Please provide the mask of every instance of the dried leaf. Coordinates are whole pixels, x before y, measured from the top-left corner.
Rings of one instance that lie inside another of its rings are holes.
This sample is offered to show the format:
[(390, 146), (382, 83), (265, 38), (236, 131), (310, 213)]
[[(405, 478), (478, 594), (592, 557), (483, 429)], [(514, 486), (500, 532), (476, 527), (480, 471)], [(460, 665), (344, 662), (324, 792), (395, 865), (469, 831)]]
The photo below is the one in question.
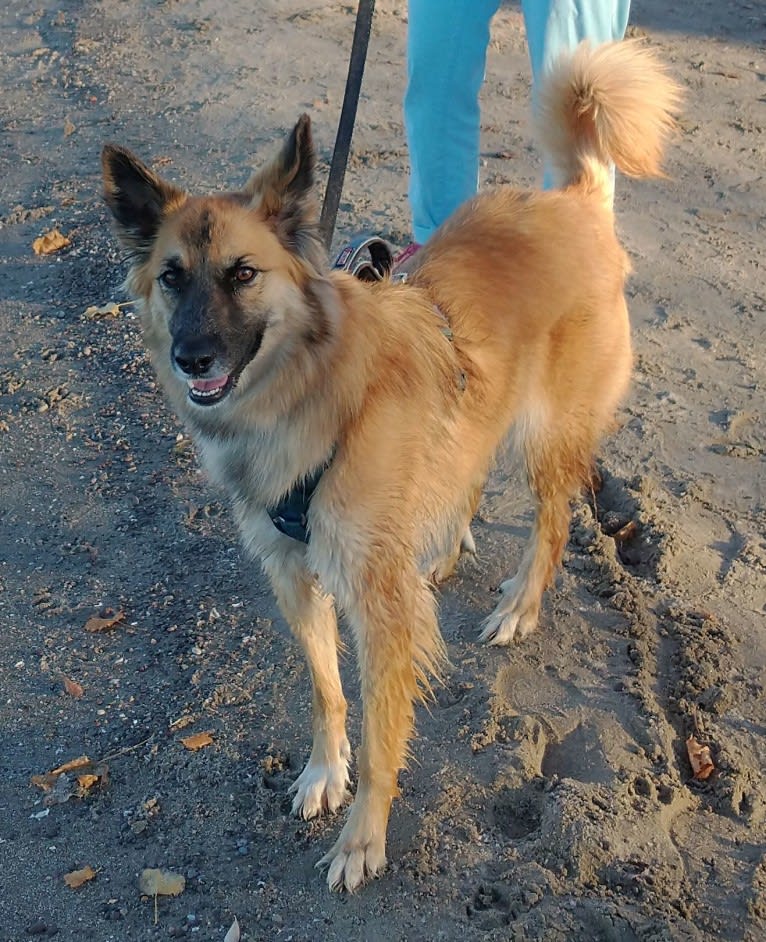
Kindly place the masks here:
[(613, 534), (612, 537), (617, 543), (630, 541), (635, 536), (638, 530), (636, 522), (631, 520)]
[(692, 768), (694, 778), (703, 781), (707, 779), (715, 769), (709, 746), (700, 744), (693, 734), (687, 738), (686, 743), (687, 752), (690, 764)]
[(64, 137), (67, 138), (71, 136), (76, 130), (76, 127), (67, 115), (64, 122)]
[(32, 247), (36, 255), (45, 255), (52, 254), (70, 245), (71, 241), (56, 228), (47, 232), (42, 236), (34, 240)]
[(33, 775), (30, 780), (31, 784), (47, 792), (51, 791), (59, 777), (59, 773), (55, 772), (50, 772), (42, 775)]
[(169, 730), (176, 731), (182, 729), (194, 722), (194, 716), (188, 714), (184, 714), (169, 724)]
[(240, 928), (236, 916), (231, 926), (225, 936), (223, 942), (240, 942)]
[(109, 780), (109, 766), (104, 762), (95, 763), (85, 772), (77, 776), (78, 785), (81, 787), (77, 797), (83, 797), (92, 789), (96, 786), (103, 787), (107, 785)]
[(92, 616), (86, 622), (84, 627), (86, 631), (93, 633), (107, 631), (112, 629), (124, 619), (125, 615), (123, 610), (114, 613), (110, 608), (104, 616)]
[[(52, 804), (62, 804), (72, 797), (84, 798), (95, 785), (103, 786), (107, 784), (110, 770), (105, 762), (94, 762), (86, 756), (82, 756), (67, 762), (50, 772), (40, 775), (31, 776), (31, 784), (41, 789), (47, 793), (46, 802)], [(76, 773), (76, 783), (71, 780), (68, 775), (71, 771)]]
[(212, 744), (213, 740), (212, 733), (208, 731), (193, 734), (187, 737), (181, 739), (181, 743), (190, 751), (196, 751)]
[(92, 761), (86, 756), (81, 756), (63, 764), (50, 772), (42, 776), (32, 776), (32, 783), (39, 787), (46, 788), (44, 781), (50, 783), (49, 787), (52, 787), (56, 779), (61, 775), (69, 772), (83, 769), (92, 765)]
[(59, 774), (76, 770), (81, 769), (92, 764), (92, 761), (86, 756), (81, 756), (77, 758), (69, 761), (56, 768), (51, 774)]
[(132, 302), (111, 302), (102, 306), (94, 305), (87, 307), (83, 314), (84, 317), (92, 320), (110, 317), (116, 317), (120, 314), (122, 309)]
[(81, 869), (73, 871), (65, 875), (63, 879), (66, 885), (73, 889), (77, 889), (94, 878), (96, 876), (96, 872), (91, 866), (87, 866)]
[(166, 870), (149, 868), (142, 870), (139, 879), (139, 890), (143, 895), (152, 896), (164, 895), (169, 896), (178, 896), (185, 890), (185, 876)]
[(62, 674), (61, 679), (66, 693), (77, 699), (81, 698), (84, 694), (84, 690), (81, 685)]

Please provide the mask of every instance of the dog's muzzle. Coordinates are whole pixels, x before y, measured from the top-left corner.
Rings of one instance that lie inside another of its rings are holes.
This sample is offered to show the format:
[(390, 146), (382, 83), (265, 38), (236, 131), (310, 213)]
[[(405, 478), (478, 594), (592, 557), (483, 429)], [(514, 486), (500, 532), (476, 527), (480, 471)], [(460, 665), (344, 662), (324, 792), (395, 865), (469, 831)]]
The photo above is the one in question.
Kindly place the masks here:
[(226, 397), (233, 387), (233, 377), (229, 374), (214, 376), (209, 375), (214, 369), (218, 353), (215, 338), (210, 336), (180, 337), (173, 344), (172, 357), (174, 365), (187, 379), (190, 400), (199, 405), (211, 405), (219, 402)]

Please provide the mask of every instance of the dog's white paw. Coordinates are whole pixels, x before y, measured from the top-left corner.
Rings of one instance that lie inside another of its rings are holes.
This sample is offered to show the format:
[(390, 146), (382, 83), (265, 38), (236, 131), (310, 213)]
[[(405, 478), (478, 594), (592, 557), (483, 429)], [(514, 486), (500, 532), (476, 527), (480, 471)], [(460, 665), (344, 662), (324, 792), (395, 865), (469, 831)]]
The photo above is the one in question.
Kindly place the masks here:
[(363, 821), (359, 827), (354, 822), (357, 817), (352, 807), (352, 813), (333, 848), (317, 864), (318, 868), (328, 868), (327, 881), (330, 890), (353, 892), (368, 879), (374, 877), (384, 869), (386, 864), (385, 847), (385, 828), (366, 827)]
[(472, 555), (476, 555), (476, 546), (470, 525), (468, 526), (465, 531), (461, 539), (460, 546), (461, 551)]
[(481, 642), (499, 646), (511, 644), (515, 639), (522, 639), (535, 629), (538, 621), (540, 600), (538, 594), (533, 594), (532, 601), (525, 581), (517, 576), (501, 584), (502, 597), (494, 611), (487, 619), (479, 636)]
[(338, 760), (331, 762), (316, 760), (313, 754), (302, 772), (289, 789), (289, 793), (295, 795), (292, 805), (292, 814), (307, 820), (326, 812), (333, 813), (345, 803), (349, 796), (349, 785), (348, 764), (350, 757), (350, 747), (348, 741), (344, 740), (339, 751)]
[(481, 642), (499, 646), (511, 644), (516, 636), (519, 619), (518, 615), (514, 614), (507, 615), (497, 611), (488, 617), (479, 636)]

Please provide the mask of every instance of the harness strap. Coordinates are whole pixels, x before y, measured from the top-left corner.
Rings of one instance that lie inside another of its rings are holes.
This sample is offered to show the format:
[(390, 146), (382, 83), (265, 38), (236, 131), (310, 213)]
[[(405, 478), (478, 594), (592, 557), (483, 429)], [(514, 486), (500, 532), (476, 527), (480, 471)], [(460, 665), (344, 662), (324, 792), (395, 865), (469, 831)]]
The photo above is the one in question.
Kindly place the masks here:
[(295, 484), (291, 490), (276, 505), (266, 508), (273, 525), (281, 532), (292, 539), (309, 544), (308, 519), (309, 505), (320, 479), (329, 466), (329, 461), (324, 465), (318, 468), (311, 475)]

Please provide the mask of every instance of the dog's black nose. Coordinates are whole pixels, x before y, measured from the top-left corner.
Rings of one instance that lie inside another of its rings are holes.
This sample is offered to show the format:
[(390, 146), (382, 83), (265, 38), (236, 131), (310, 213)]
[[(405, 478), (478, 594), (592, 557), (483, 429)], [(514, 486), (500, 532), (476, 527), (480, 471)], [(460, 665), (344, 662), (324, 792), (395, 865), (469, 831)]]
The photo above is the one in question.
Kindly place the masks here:
[(200, 337), (180, 338), (173, 345), (173, 358), (178, 367), (187, 375), (199, 377), (203, 376), (209, 371), (216, 359), (215, 338), (204, 336)]

